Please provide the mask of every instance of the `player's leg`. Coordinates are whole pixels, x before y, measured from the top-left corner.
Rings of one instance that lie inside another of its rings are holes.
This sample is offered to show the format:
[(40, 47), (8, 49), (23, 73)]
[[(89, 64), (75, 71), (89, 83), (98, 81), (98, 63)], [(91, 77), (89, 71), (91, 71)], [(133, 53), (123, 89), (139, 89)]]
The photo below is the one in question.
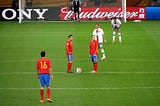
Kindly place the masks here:
[(79, 13), (80, 13), (78, 8), (77, 14), (78, 22), (79, 20)]
[(97, 65), (98, 60), (98, 56), (96, 55), (94, 55), (94, 63), (93, 61), (94, 67), (94, 71), (97, 72), (98, 64)]
[(122, 40), (121, 35), (120, 28), (117, 29), (118, 33), (119, 41), (121, 44)]
[(102, 60), (104, 60), (106, 58), (104, 49), (103, 48), (103, 44), (101, 43), (99, 43), (99, 47), (101, 51), (102, 55), (101, 61)]
[(78, 18), (78, 9), (76, 7), (74, 13), (75, 11), (75, 20), (79, 19)]
[(77, 14), (76, 16), (77, 12), (75, 7), (74, 10), (74, 16), (75, 14), (74, 19), (77, 20)]
[(79, 18), (79, 9), (78, 11), (78, 20)]
[(98, 56), (96, 55), (91, 55), (91, 59), (93, 64), (93, 71), (90, 72), (92, 73), (96, 73), (97, 72), (98, 64), (97, 65), (98, 60)]
[(112, 41), (113, 44), (115, 41), (116, 32), (116, 28), (113, 28)]
[(41, 97), (40, 102), (43, 103), (44, 103), (44, 87), (45, 83), (44, 76), (43, 74), (38, 76), (41, 78), (39, 78), (40, 82), (40, 87), (41, 85), (40, 90), (40, 95)]
[(73, 55), (68, 55), (67, 58), (68, 56), (68, 60), (67, 71), (68, 73), (72, 73), (71, 68), (72, 70), (72, 67)]
[(77, 20), (77, 11), (75, 14), (75, 20)]
[(45, 80), (47, 89), (47, 100), (48, 102), (52, 102), (51, 98), (50, 94), (51, 96), (50, 85), (50, 75), (46, 74), (45, 76)]

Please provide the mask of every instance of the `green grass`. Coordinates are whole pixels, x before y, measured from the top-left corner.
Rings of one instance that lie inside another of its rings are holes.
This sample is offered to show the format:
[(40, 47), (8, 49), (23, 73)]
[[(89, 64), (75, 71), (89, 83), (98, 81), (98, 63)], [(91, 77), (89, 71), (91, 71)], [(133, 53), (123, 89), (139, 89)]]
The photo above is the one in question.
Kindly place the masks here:
[[(94, 28), (94, 22), (41, 22), (25, 23), (19, 24), (16, 22), (0, 22), (0, 106), (48, 106), (52, 105), (57, 106), (159, 106), (160, 102), (160, 51), (160, 31), (159, 29), (160, 21), (143, 21), (140, 23), (135, 23), (129, 20), (126, 24), (122, 23), (121, 33), (122, 31), (122, 44), (118, 43), (118, 38), (114, 44), (111, 43), (112, 39), (112, 29), (109, 22), (99, 22), (105, 33), (105, 37), (107, 38), (107, 42), (104, 47), (107, 57), (107, 59), (103, 61), (99, 60), (98, 65), (98, 74), (92, 74), (88, 73), (92, 70), (92, 64), (89, 55), (89, 46), (90, 36)], [(40, 51), (46, 50), (47, 57), (51, 59), (54, 73), (54, 80), (51, 84), (51, 96), (54, 101), (52, 104), (48, 103), (40, 104), (39, 101), (40, 98), (39, 93), (39, 81), (36, 74), (35, 64), (37, 59), (40, 58)], [(74, 48), (74, 56), (73, 71), (75, 72), (76, 67), (82, 67), (82, 73), (80, 74), (75, 73), (71, 74), (66, 74), (67, 60), (65, 50), (65, 44), (68, 34), (73, 34), (74, 36), (73, 44)], [(99, 57), (101, 57), (101, 53), (99, 53)]]

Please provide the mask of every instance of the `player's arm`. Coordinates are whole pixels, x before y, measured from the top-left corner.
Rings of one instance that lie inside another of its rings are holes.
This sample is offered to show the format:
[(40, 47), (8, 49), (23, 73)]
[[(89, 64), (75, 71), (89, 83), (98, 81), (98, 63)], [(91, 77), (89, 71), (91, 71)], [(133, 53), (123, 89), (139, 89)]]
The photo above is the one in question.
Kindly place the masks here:
[(121, 21), (119, 19), (117, 20), (119, 24), (119, 29), (121, 26)]
[(95, 37), (96, 33), (96, 29), (95, 31), (94, 29), (92, 35), (94, 35)]
[(98, 52), (98, 42), (96, 42), (96, 46), (95, 44), (96, 48), (94, 54), (96, 55)]
[(121, 27), (121, 21), (119, 20), (120, 25), (119, 28)]
[(37, 70), (37, 75), (39, 80), (39, 70)]
[(113, 29), (114, 27), (114, 22), (115, 21), (111, 20), (111, 25)]
[(97, 40), (97, 36), (96, 29), (95, 29), (92, 34), (94, 37), (95, 35), (95, 39), (93, 40)]
[(48, 65), (49, 67), (48, 71), (49, 69), (49, 72), (51, 80), (53, 80), (53, 76), (51, 63), (49, 59)]
[(106, 43), (106, 37), (105, 37), (103, 29), (102, 30), (103, 42)]
[(53, 80), (53, 77), (52, 68), (49, 68), (49, 71), (51, 80)]
[(105, 36), (103, 34), (103, 40), (105, 44), (107, 42)]
[(71, 52), (69, 50), (69, 43), (67, 41), (66, 46), (66, 48), (67, 54), (71, 54)]

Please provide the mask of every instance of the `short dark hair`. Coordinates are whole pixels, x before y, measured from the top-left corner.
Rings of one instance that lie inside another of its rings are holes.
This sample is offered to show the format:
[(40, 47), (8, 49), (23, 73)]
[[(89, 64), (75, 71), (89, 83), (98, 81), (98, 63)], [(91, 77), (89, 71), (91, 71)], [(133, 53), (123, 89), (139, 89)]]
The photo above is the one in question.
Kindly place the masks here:
[(45, 57), (45, 51), (41, 51), (41, 57)]
[(69, 38), (72, 36), (74, 36), (70, 34), (68, 37)]
[(117, 17), (113, 17), (113, 19), (117, 19)]
[(94, 24), (99, 26), (99, 23), (96, 23)]

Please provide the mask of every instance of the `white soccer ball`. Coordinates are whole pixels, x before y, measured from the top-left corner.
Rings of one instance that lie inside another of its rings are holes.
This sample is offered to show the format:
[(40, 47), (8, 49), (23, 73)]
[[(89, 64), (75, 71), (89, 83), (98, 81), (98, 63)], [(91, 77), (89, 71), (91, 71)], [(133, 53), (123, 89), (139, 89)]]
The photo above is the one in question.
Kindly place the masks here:
[(82, 69), (80, 68), (76, 68), (76, 72), (79, 73), (83, 72), (82, 71)]

